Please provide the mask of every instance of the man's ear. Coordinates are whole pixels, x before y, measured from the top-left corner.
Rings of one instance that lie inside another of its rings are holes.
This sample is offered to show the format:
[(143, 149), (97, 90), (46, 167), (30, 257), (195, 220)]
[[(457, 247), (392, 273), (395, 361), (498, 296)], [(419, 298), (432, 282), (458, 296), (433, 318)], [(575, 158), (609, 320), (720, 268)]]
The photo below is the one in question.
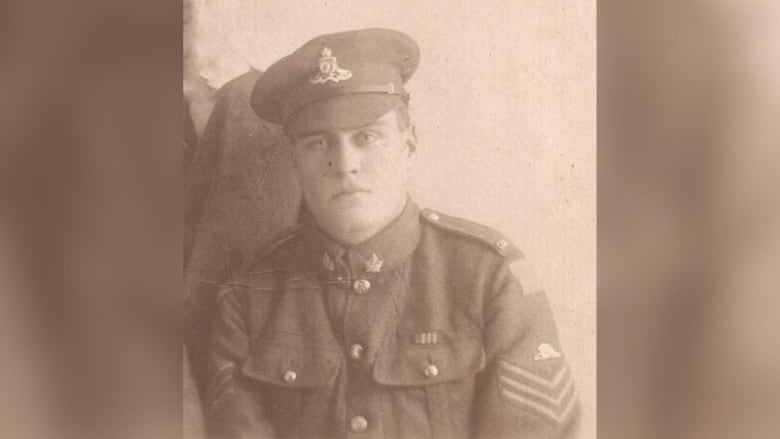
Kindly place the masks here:
[(410, 155), (414, 153), (416, 150), (417, 137), (416, 136), (415, 125), (409, 125), (405, 131), (404, 134), (405, 139), (404, 139), (406, 143), (409, 148)]

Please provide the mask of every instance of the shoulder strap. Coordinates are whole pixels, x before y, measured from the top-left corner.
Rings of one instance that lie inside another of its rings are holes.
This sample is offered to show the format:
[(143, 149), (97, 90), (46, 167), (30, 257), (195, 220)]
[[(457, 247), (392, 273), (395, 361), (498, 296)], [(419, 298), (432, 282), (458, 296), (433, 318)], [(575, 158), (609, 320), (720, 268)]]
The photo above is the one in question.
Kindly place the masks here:
[(439, 229), (471, 239), (486, 245), (496, 253), (506, 257), (522, 257), (522, 253), (505, 237), (499, 232), (493, 229), (483, 225), (459, 218), (450, 216), (428, 209), (422, 209), (421, 215), (425, 222)]

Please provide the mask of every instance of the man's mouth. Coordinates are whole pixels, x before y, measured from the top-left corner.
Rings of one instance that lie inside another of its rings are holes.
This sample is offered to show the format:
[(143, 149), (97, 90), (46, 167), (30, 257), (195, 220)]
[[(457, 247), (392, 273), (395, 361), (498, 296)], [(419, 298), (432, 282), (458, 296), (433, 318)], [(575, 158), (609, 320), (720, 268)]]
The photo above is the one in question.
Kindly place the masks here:
[(366, 189), (360, 188), (349, 188), (340, 191), (333, 195), (331, 199), (338, 199), (342, 197), (345, 197), (362, 193), (369, 193), (370, 191)]

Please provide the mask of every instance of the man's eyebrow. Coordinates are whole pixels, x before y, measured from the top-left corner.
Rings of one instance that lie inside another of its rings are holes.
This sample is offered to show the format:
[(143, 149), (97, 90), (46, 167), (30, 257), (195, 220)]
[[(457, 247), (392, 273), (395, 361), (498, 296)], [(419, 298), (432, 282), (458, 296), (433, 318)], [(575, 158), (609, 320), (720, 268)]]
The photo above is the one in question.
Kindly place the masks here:
[(293, 135), (295, 140), (300, 140), (308, 138), (323, 136), (327, 136), (327, 132), (323, 130), (314, 130), (310, 131), (306, 131), (298, 134)]

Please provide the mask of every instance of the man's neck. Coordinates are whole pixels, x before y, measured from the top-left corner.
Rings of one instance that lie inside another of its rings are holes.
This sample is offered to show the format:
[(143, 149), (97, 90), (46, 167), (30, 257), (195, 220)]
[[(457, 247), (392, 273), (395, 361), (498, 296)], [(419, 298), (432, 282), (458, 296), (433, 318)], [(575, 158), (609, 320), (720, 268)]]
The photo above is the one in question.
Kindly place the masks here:
[(368, 227), (344, 228), (320, 225), (322, 230), (335, 240), (349, 246), (356, 246), (374, 237), (380, 233), (397, 219), (401, 215), (406, 205), (406, 201), (400, 205), (400, 208), (396, 209), (395, 214), (390, 216), (383, 222)]
[(336, 240), (344, 244), (351, 246), (359, 245), (377, 235), (386, 225), (380, 228), (376, 228), (352, 231), (347, 231), (340, 233), (335, 233), (327, 232)]

